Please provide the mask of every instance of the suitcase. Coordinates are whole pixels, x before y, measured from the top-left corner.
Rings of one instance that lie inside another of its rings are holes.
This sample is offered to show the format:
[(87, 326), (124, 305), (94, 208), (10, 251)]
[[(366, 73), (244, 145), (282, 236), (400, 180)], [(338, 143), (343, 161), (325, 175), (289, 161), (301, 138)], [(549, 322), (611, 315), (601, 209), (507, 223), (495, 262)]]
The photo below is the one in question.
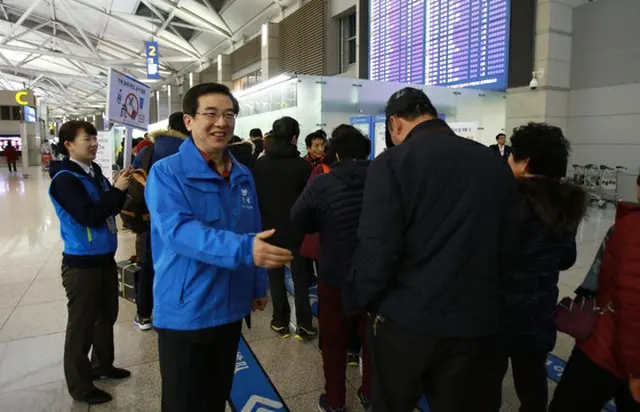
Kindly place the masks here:
[(141, 268), (138, 264), (129, 260), (117, 262), (118, 271), (119, 295), (125, 299), (134, 303), (135, 303), (136, 294), (135, 290), (136, 280)]

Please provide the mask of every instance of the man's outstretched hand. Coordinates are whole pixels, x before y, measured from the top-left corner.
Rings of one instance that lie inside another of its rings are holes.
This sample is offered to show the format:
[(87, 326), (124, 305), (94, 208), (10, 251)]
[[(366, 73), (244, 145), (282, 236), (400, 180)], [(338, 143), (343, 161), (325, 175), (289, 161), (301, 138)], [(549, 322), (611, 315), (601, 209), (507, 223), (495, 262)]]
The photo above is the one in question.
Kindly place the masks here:
[(253, 256), (254, 264), (259, 267), (270, 269), (278, 268), (283, 266), (290, 262), (293, 258), (291, 251), (271, 245), (265, 241), (275, 234), (275, 229), (270, 229), (272, 230), (265, 231), (256, 235), (253, 242)]
[(264, 297), (262, 298), (254, 299), (252, 305), (252, 311), (261, 310), (259, 311), (264, 311), (268, 303), (269, 299), (268, 297)]

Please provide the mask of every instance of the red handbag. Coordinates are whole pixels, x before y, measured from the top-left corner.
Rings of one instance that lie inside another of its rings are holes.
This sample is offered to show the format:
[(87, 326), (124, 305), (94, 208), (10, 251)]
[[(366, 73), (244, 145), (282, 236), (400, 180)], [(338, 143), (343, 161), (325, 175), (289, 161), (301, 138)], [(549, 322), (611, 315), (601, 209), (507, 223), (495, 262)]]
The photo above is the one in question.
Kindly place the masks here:
[(603, 309), (598, 307), (595, 297), (579, 297), (573, 298), (565, 297), (557, 305), (555, 316), (555, 323), (558, 330), (571, 336), (578, 340), (584, 340), (589, 338), (595, 328), (599, 316), (608, 311), (613, 311), (610, 307)]

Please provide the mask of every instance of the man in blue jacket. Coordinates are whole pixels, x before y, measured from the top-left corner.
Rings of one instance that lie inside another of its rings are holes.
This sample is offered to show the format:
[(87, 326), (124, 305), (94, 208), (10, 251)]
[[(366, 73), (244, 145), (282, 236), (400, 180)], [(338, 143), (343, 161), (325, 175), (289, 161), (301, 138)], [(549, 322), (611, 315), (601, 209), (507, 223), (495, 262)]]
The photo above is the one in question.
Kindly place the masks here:
[(228, 145), (233, 135), (239, 104), (226, 86), (214, 83), (196, 85), (186, 93), (183, 102), (184, 121), (191, 135), (181, 146), (178, 153), (160, 161), (152, 168), (146, 188), (145, 195), (151, 218), (152, 255), (156, 272), (154, 286), (154, 326), (158, 332), (160, 365), (162, 380), (162, 412), (223, 412), (230, 394), (242, 321), (253, 310), (264, 310), (267, 303), (267, 278), (264, 268), (282, 267), (292, 259), (291, 252), (268, 244), (265, 240), (274, 234), (273, 230), (260, 233), (261, 223), (255, 184), (250, 172), (229, 153)]
[[(150, 230), (138, 235), (136, 244), (138, 263), (142, 266), (136, 281), (136, 296), (137, 314), (133, 323), (143, 331), (152, 329), (153, 292), (154, 274), (150, 242)], [(134, 169), (144, 168), (143, 159), (150, 157), (146, 172), (148, 174), (152, 165), (164, 158), (177, 153), (181, 144), (185, 141), (189, 133), (185, 126), (182, 111), (172, 113), (169, 117), (169, 129), (153, 131), (150, 135), (151, 145), (142, 149), (134, 161)], [(152, 151), (148, 155), (147, 151)]]

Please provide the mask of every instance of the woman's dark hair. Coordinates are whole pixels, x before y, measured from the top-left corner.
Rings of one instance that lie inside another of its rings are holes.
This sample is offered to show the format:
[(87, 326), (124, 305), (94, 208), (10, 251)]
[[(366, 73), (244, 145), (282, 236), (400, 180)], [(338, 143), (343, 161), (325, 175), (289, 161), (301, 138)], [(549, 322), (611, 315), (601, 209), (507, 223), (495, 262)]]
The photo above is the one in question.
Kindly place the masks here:
[(183, 112), (173, 112), (169, 117), (169, 129), (177, 131), (187, 136), (191, 134), (185, 126)]
[(191, 116), (195, 116), (199, 109), (199, 97), (210, 94), (222, 94), (227, 96), (231, 99), (235, 115), (239, 113), (239, 104), (236, 98), (232, 94), (230, 90), (227, 86), (217, 83), (202, 83), (191, 88), (185, 95), (183, 99), (183, 113)]
[(561, 129), (557, 127), (544, 123), (532, 123), (515, 128), (511, 140), (512, 154), (515, 161), (523, 161), (528, 160), (527, 172), (533, 175), (538, 175), (558, 179), (566, 176), (569, 155), (571, 150), (570, 143), (565, 137)]
[(348, 159), (363, 160), (368, 158), (371, 149), (370, 140), (358, 129), (350, 125), (343, 124), (336, 127), (332, 133), (331, 144), (331, 151), (336, 154), (342, 159)]
[(97, 136), (98, 132), (94, 125), (86, 121), (74, 120), (65, 123), (60, 127), (58, 135), (59, 137), (59, 141), (57, 147), (57, 152), (69, 157), (69, 153), (65, 145), (66, 141), (74, 142), (79, 132), (82, 131), (86, 132), (89, 136)]
[(305, 140), (306, 146), (307, 148), (311, 148), (313, 144), (313, 140), (320, 139), (322, 139), (325, 144), (327, 142), (327, 138), (323, 131), (316, 131), (306, 136)]
[(272, 127), (272, 131), (276, 141), (285, 141), (290, 142), (295, 136), (299, 136), (300, 132), (300, 129), (298, 121), (290, 117), (282, 117), (274, 122)]

